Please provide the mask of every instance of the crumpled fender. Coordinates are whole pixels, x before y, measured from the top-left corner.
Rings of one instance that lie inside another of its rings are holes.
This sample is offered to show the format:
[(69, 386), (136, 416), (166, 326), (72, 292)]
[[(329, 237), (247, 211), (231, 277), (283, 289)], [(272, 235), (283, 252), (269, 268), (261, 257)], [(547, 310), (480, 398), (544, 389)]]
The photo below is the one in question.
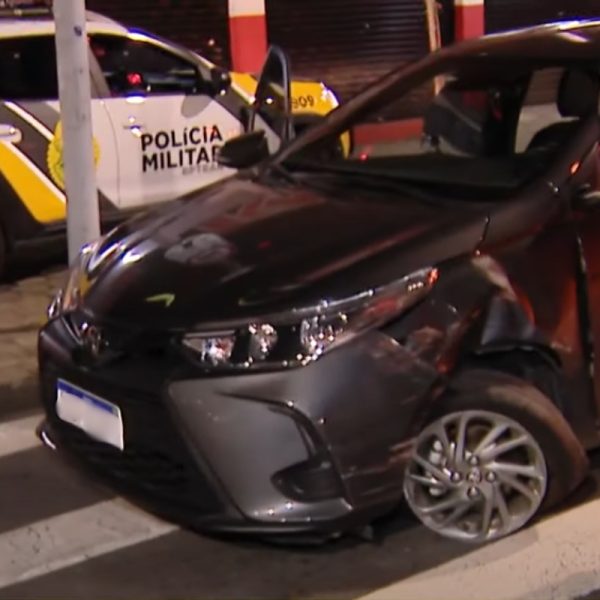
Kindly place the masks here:
[(474, 256), (469, 260), (460, 259), (439, 267), (440, 276), (430, 295), (419, 305), (398, 321), (385, 328), (384, 333), (394, 338), (411, 356), (416, 365), (430, 365), (438, 374), (438, 378), (423, 397), (417, 422), (425, 422), (433, 406), (463, 370), (477, 368), (490, 368), (502, 371), (514, 360), (519, 365), (523, 362), (534, 370), (543, 364), (557, 374), (556, 378), (547, 378), (550, 390), (560, 392), (556, 398), (559, 409), (563, 408), (560, 399), (562, 392), (560, 360), (545, 335), (536, 326), (531, 308), (525, 295), (515, 288), (499, 263), (489, 256)]
[(440, 266), (440, 279), (427, 299), (407, 316), (386, 329), (387, 333), (404, 345), (419, 357), (435, 364), (439, 372), (448, 374), (469, 357), (521, 349), (538, 353), (547, 361), (558, 366), (560, 359), (551, 346), (551, 342), (536, 326), (528, 300), (510, 281), (499, 263), (489, 256), (474, 256), (471, 260), (456, 264)]
[(499, 263), (489, 256), (481, 256), (473, 259), (473, 265), (491, 285), (493, 290), (481, 315), (481, 330), (478, 341), (471, 349), (475, 354), (482, 354), (504, 350), (527, 347), (545, 352), (559, 360), (557, 355), (551, 348), (551, 342), (535, 325), (533, 310), (527, 297), (516, 288), (510, 281)]

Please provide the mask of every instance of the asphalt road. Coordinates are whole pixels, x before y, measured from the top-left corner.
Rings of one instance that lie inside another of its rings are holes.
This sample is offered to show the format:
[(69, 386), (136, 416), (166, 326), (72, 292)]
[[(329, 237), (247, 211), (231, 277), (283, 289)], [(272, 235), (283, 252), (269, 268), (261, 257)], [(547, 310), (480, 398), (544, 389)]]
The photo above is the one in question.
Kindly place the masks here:
[(150, 598), (180, 597), (243, 598), (353, 598), (460, 555), (466, 549), (431, 536), (403, 514), (378, 528), (379, 539), (374, 544), (351, 538), (317, 548), (278, 547), (251, 540), (219, 540), (180, 530), (156, 520), (118, 498), (59, 460), (49, 451), (39, 445), (30, 431), (38, 416), (34, 413), (14, 415), (0, 426), (0, 582), (0, 598), (65, 598), (76, 597), (112, 599), (137, 597)]
[(600, 585), (600, 454), (593, 455), (593, 472), (583, 488), (560, 510), (522, 533), (482, 549), (443, 540), (419, 526), (401, 507), (394, 517), (377, 525), (373, 542), (350, 537), (321, 547), (280, 547), (249, 539), (218, 539), (183, 531), (136, 508), (61, 461), (35, 438), (33, 430), (41, 415), (36, 402), (35, 331), (47, 299), (60, 277), (46, 274), (0, 288), (0, 599), (82, 598), (112, 600), (131, 598), (312, 598), (349, 599), (371, 594), (371, 600), (483, 598), (545, 600), (582, 598), (600, 600), (592, 591)]
[[(173, 597), (202, 598), (356, 598), (398, 582), (406, 582), (386, 593), (380, 592), (373, 598), (402, 598), (402, 589), (419, 591), (406, 597), (440, 597), (436, 585), (450, 586), (449, 598), (471, 598), (466, 592), (461, 596), (457, 590), (489, 585), (490, 574), (477, 572), (482, 557), (489, 557), (483, 563), (492, 565), (507, 552), (498, 544), (479, 549), (443, 540), (420, 527), (401, 509), (394, 518), (377, 526), (375, 542), (349, 538), (320, 547), (279, 547), (249, 539), (216, 539), (181, 530), (156, 519), (116, 497), (39, 445), (31, 431), (40, 414), (30, 410), (14, 412), (0, 426), (0, 599), (95, 598), (108, 600), (137, 597), (151, 599)], [(594, 474), (571, 502), (546, 521), (568, 533), (578, 527), (587, 528), (591, 510), (600, 515), (600, 473), (600, 456), (594, 456)], [(556, 554), (555, 542), (561, 535), (554, 530), (545, 538), (532, 536), (537, 527), (509, 539), (514, 552), (536, 552)], [(564, 566), (564, 580), (595, 567), (570, 558)], [(534, 568), (531, 594), (495, 597), (575, 598), (559, 594), (535, 596), (540, 580)], [(588, 581), (574, 589), (587, 593), (592, 588)], [(556, 567), (544, 565), (542, 571), (550, 569), (555, 578)], [(473, 597), (486, 598), (492, 595), (482, 594)], [(561, 526), (568, 513), (570, 520)], [(33, 405), (28, 398), (23, 405)]]

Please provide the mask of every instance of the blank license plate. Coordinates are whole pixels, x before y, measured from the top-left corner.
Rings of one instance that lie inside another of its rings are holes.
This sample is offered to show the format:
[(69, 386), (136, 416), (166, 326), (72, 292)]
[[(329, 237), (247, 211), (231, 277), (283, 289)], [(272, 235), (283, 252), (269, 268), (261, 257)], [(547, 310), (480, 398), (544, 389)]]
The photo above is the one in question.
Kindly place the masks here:
[(122, 450), (124, 449), (123, 423), (121, 412), (118, 406), (85, 391), (60, 379), (57, 384), (57, 391), (56, 412), (60, 419), (80, 429), (93, 438)]

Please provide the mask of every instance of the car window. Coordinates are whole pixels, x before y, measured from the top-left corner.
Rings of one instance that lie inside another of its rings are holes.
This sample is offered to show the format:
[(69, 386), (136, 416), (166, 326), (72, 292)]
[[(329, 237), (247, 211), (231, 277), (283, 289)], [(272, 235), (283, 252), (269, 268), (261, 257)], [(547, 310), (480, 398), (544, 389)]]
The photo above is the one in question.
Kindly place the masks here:
[(90, 45), (93, 53), (98, 62), (113, 96), (123, 96), (139, 93), (150, 95), (193, 94), (201, 92), (202, 80), (199, 72), (194, 64), (169, 51), (149, 42), (121, 36), (98, 34), (90, 36)]
[[(540, 176), (571, 135), (578, 131), (578, 124), (597, 111), (597, 65), (593, 62), (565, 67), (550, 65), (538, 68), (525, 62), (506, 60), (506, 64), (494, 64), (494, 69), (486, 60), (466, 60), (449, 71), (404, 81), (399, 79), (383, 93), (371, 100), (370, 111), (363, 107), (345, 119), (338, 119), (338, 129), (322, 127), (321, 138), (312, 131), (303, 147), (301, 137), (276, 159), (291, 169), (361, 175), (363, 184), (369, 176), (376, 183), (393, 181), (408, 183), (433, 196), (470, 199), (501, 198)], [(340, 152), (338, 139), (344, 128), (348, 128), (354, 135), (354, 151), (347, 156)], [(410, 95), (422, 99), (419, 104), (405, 102)]]
[[(392, 157), (411, 157), (433, 153), (440, 155), (484, 157), (506, 153), (511, 146), (509, 127), (510, 117), (519, 107), (519, 82), (487, 81), (469, 80), (451, 73), (446, 73), (411, 89), (407, 95), (420, 98), (421, 104), (406, 103), (404, 95), (397, 100), (387, 104), (375, 113), (371, 120), (382, 123), (382, 131), (387, 130), (384, 137), (358, 146), (359, 157), (365, 160), (383, 156)], [(370, 124), (364, 120), (355, 129), (359, 141)]]
[(54, 37), (50, 36), (26, 36), (18, 38), (6, 39), (0, 39), (0, 98), (7, 100), (46, 100), (58, 98), (58, 90), (56, 56)]
[(519, 118), (516, 142), (516, 152), (524, 152), (532, 142), (537, 133), (547, 127), (560, 122), (568, 121), (568, 118), (562, 116), (558, 110), (557, 101), (560, 82), (565, 72), (565, 68), (549, 68), (535, 71), (531, 79)]

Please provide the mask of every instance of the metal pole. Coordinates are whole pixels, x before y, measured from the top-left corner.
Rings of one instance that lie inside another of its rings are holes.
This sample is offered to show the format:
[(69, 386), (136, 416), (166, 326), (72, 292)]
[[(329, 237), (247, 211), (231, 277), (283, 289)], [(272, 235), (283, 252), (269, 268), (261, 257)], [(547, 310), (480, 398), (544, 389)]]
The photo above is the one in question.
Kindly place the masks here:
[(67, 229), (69, 261), (73, 261), (83, 245), (98, 238), (100, 234), (98, 198), (95, 176), (91, 107), (91, 88), (86, 23), (85, 0), (53, 0), (53, 7), (56, 30), (56, 42), (61, 120), (63, 141), (63, 156), (66, 194), (68, 199), (67, 210)]

